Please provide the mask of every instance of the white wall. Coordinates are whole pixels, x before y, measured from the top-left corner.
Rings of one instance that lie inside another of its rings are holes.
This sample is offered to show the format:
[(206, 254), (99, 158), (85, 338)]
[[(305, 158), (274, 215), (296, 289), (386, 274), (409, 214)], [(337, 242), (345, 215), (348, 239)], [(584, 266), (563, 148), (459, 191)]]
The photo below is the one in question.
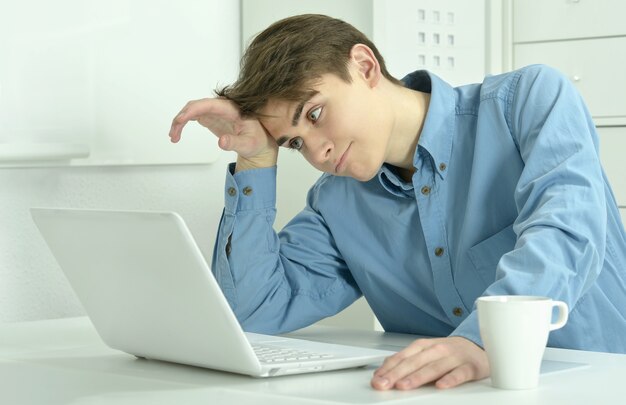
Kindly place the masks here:
[[(0, 168), (0, 321), (30, 320), (71, 316), (83, 314), (82, 308), (32, 222), (28, 210), (32, 206), (153, 210), (169, 210), (179, 212), (187, 221), (205, 256), (210, 260), (216, 230), (223, 206), (224, 173), (228, 162), (234, 159), (233, 154), (222, 152), (218, 161), (210, 165), (131, 166), (105, 167), (4, 168)], [(225, 70), (232, 73), (231, 77), (207, 77), (206, 83), (198, 83), (198, 92), (211, 96), (211, 90), (218, 84), (230, 83), (236, 76), (240, 53), (239, 1), (206, 0), (218, 2), (219, 16), (206, 15), (206, 24), (218, 24), (223, 37), (214, 39), (213, 47), (222, 49), (225, 40), (232, 42), (232, 52), (215, 54), (215, 59)], [(180, 61), (180, 74), (184, 74), (185, 63), (193, 63), (193, 54), (189, 59)], [(164, 127), (158, 136), (166, 139), (169, 128)], [(211, 52), (212, 42), (207, 42), (207, 48), (197, 52)], [(215, 137), (207, 132), (207, 142), (215, 142)], [(178, 111), (171, 111), (172, 118)], [(189, 94), (190, 99), (198, 94)]]
[(3, 197), (0, 201), (0, 321), (30, 320), (72, 316), (82, 314), (82, 308), (32, 222), (27, 208), (33, 206), (120, 209), (174, 210), (180, 213), (188, 223), (205, 256), (210, 259), (214, 241), (214, 236), (223, 206), (223, 181), (226, 163), (233, 158), (225, 152), (214, 165), (184, 166), (99, 167), (82, 168), (0, 169), (0, 187)]

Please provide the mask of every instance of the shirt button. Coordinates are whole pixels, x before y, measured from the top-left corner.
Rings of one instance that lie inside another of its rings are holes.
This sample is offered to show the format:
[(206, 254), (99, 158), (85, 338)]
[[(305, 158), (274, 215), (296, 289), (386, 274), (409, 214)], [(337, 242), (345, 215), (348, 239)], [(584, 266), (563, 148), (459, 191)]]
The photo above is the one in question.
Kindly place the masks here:
[(253, 191), (251, 187), (247, 186), (243, 188), (243, 191), (242, 189), (244, 195), (248, 196), (253, 193), (251, 192)]
[(445, 171), (447, 167), (448, 166), (444, 163), (441, 163), (439, 166), (439, 170), (441, 171)]
[(230, 187), (229, 189), (228, 187), (228, 194), (231, 196), (235, 196), (236, 192), (236, 189), (234, 187)]
[(462, 308), (458, 307), (454, 307), (452, 311), (453, 315), (459, 317), (463, 315), (463, 311)]
[(427, 196), (427, 194), (428, 196), (431, 190), (431, 188), (427, 186), (425, 186), (421, 188), (421, 192), (422, 194)]
[(440, 247), (437, 247), (435, 250), (435, 254), (437, 257), (441, 257), (444, 253), (444, 249)]

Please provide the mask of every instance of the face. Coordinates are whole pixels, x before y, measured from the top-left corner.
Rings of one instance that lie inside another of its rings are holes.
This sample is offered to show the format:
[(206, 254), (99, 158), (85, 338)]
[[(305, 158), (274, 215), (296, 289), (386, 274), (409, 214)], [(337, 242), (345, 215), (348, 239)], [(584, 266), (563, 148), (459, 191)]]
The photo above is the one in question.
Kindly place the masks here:
[(332, 74), (324, 75), (319, 83), (312, 88), (318, 92), (311, 98), (301, 103), (271, 100), (261, 112), (272, 116), (261, 119), (261, 123), (280, 146), (299, 151), (311, 165), (321, 171), (340, 176), (349, 176), (364, 182), (374, 177), (385, 161), (392, 124), (388, 107), (377, 94), (376, 88), (368, 85), (367, 80), (360, 76), (358, 72), (352, 72), (353, 81), (349, 84)]

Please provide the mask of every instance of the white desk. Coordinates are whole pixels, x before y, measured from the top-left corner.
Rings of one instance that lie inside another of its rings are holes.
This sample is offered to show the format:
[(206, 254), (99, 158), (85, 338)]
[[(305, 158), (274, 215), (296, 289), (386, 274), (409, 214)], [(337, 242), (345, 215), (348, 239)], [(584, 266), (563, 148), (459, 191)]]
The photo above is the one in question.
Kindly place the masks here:
[[(442, 392), (430, 386), (407, 392), (392, 391), (378, 392), (368, 386), (374, 366), (369, 368), (265, 379), (260, 379), (156, 361), (136, 359), (132, 356), (108, 348), (101, 341), (87, 318), (64, 319), (0, 325), (0, 405), (59, 404), (151, 404), (222, 404), (253, 405), (334, 404), (410, 403), (447, 404), (600, 404), (626, 404), (626, 355), (617, 355), (556, 349), (547, 349), (545, 360), (586, 363), (587, 366), (542, 375), (539, 388), (527, 391), (505, 391), (491, 388), (487, 379)], [(326, 327), (313, 327), (291, 334), (312, 339), (355, 344), (364, 346), (400, 349), (412, 340), (411, 336), (377, 332), (349, 331)]]

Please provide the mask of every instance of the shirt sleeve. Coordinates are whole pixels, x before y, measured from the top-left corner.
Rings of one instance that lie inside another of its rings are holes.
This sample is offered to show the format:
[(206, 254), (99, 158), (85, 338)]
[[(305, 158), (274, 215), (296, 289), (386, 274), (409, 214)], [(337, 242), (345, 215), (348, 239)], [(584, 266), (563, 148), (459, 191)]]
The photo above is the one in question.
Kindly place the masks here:
[[(594, 282), (602, 269), (605, 249), (607, 213), (601, 164), (599, 160), (597, 135), (591, 117), (580, 96), (569, 80), (553, 69), (543, 66), (535, 66), (519, 74), (517, 86), (507, 102), (506, 118), (512, 135), (524, 164), (514, 195), (518, 216), (513, 227), (517, 237), (514, 249), (502, 256), (498, 264), (495, 282), (487, 288), (484, 295), (539, 295), (566, 302), (571, 310)], [(478, 326), (477, 314), (475, 309), (452, 334), (465, 337), (482, 346)]]
[(276, 167), (243, 171), (233, 174), (235, 164), (231, 164), (227, 173), (225, 187), (225, 205), (214, 250), (212, 269), (216, 278), (235, 314), (246, 331), (275, 334), (294, 330), (341, 311), (359, 297), (361, 293), (346, 266), (321, 215), (313, 208), (317, 194), (316, 186), (309, 192), (306, 207), (278, 234), (273, 229), (276, 212)]

